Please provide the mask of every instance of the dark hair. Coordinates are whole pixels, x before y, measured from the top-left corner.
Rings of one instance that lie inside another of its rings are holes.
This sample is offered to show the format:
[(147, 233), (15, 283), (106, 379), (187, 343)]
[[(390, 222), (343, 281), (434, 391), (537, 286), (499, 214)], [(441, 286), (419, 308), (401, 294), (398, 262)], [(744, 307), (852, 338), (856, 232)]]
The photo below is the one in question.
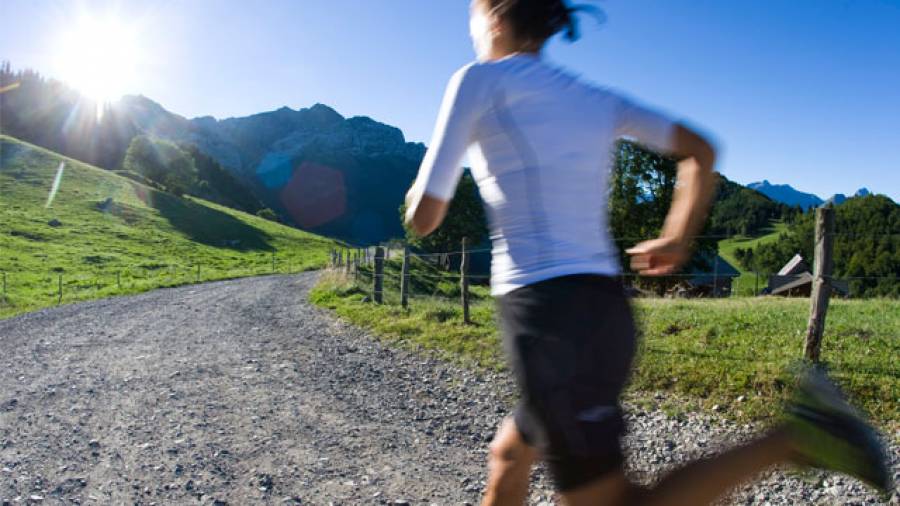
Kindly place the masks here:
[(564, 32), (564, 37), (569, 41), (576, 41), (579, 37), (578, 26), (576, 12), (585, 11), (592, 13), (601, 23), (604, 18), (601, 10), (593, 6), (585, 5), (569, 6), (565, 0), (481, 0), (488, 8), (490, 13), (511, 24), (516, 37), (527, 45), (542, 46), (547, 39), (560, 32)]

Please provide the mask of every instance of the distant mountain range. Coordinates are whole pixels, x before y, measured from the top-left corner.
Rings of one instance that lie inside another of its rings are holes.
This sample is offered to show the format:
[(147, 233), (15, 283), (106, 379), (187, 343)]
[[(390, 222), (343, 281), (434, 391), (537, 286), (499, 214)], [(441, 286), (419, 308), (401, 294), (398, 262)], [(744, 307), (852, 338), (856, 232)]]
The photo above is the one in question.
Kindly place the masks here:
[[(840, 204), (847, 200), (847, 196), (843, 194), (836, 194), (826, 200), (824, 200), (816, 195), (800, 191), (787, 184), (771, 184), (767, 179), (760, 182), (749, 183), (747, 187), (763, 194), (775, 201), (788, 205), (792, 207), (799, 206), (805, 210), (811, 208), (820, 206), (826, 202), (830, 202), (836, 204)], [(872, 193), (866, 188), (861, 188), (852, 196), (857, 197), (870, 195)]]

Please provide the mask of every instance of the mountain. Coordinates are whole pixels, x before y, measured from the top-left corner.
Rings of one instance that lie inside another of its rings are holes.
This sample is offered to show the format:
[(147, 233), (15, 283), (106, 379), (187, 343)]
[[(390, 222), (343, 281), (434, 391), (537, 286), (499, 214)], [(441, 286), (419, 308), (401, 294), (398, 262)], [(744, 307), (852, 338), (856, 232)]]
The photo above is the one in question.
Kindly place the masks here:
[(139, 130), (170, 141), (192, 144), (230, 170), (269, 206), (301, 228), (359, 244), (369, 244), (404, 235), (397, 212), (406, 190), (413, 181), (425, 152), (424, 144), (407, 142), (399, 129), (362, 116), (346, 118), (328, 106), (319, 104), (297, 110), (286, 107), (245, 117), (217, 120), (209, 116), (189, 120), (170, 113), (146, 97), (125, 97), (116, 107), (119, 114), (133, 118)]
[(763, 194), (777, 202), (783, 203), (789, 206), (799, 206), (804, 209), (820, 206), (824, 201), (816, 195), (799, 191), (789, 185), (783, 184), (772, 185), (767, 179), (760, 182), (749, 183), (747, 187)]
[(300, 228), (361, 244), (369, 244), (404, 235), (399, 218), (398, 209), (406, 190), (414, 178), (425, 151), (424, 144), (407, 142), (399, 129), (362, 116), (346, 118), (328, 106), (319, 104), (297, 110), (286, 107), (245, 117), (220, 120), (210, 117), (188, 119), (168, 111), (157, 103), (143, 96), (129, 96), (103, 108), (101, 115), (96, 114), (96, 105), (57, 81), (45, 79), (32, 71), (14, 72), (6, 64), (0, 68), (0, 86), (16, 82), (20, 87), (0, 95), (0, 107), (4, 120), (0, 126), (1, 132), (110, 170), (120, 170), (130, 142), (139, 135), (148, 135), (182, 144), (193, 145), (227, 169), (258, 199)]
[[(837, 205), (844, 203), (848, 198), (845, 194), (838, 193), (826, 200), (826, 203), (831, 203)], [(871, 195), (871, 192), (866, 188), (861, 188), (850, 198), (859, 197), (863, 197)]]

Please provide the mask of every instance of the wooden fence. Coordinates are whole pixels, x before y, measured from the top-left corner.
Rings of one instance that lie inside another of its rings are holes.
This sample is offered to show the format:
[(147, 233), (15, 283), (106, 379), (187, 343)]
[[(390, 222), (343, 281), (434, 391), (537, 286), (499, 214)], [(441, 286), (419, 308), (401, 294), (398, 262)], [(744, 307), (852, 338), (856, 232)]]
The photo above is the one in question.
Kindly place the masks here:
[[(824, 332), (826, 316), (833, 278), (834, 210), (830, 207), (817, 208), (814, 268), (809, 322), (807, 328), (803, 355), (812, 362), (819, 362), (822, 337)], [(371, 248), (363, 248), (343, 250), (333, 250), (331, 256), (333, 268), (340, 268), (353, 275), (359, 283), (361, 266), (373, 266), (372, 279), (372, 298), (376, 304), (384, 304), (384, 294), (385, 262), (391, 257), (391, 250), (382, 246)], [(445, 265), (445, 255), (460, 254), (459, 272), (460, 302), (465, 323), (471, 323), (470, 310), (471, 297), (470, 290), (470, 283), (473, 278), (469, 273), (471, 262), (467, 241), (463, 240), (460, 251), (434, 254), (439, 265)], [(410, 263), (412, 255), (408, 246), (396, 250), (395, 255), (402, 255), (402, 264), (400, 275), (400, 305), (404, 308), (408, 308), (410, 295)], [(757, 273), (755, 293), (759, 293), (759, 277)], [(696, 275), (676, 275), (669, 277), (690, 276)]]

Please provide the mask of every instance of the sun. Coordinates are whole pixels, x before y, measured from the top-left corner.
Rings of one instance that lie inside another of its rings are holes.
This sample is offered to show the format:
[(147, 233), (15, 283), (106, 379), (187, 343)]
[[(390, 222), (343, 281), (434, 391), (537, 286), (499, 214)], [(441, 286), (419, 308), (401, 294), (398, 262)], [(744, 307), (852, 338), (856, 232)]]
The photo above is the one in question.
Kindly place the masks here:
[(56, 54), (59, 77), (99, 105), (116, 100), (129, 91), (134, 84), (140, 56), (136, 36), (136, 28), (113, 16), (79, 16), (70, 27), (61, 33)]

